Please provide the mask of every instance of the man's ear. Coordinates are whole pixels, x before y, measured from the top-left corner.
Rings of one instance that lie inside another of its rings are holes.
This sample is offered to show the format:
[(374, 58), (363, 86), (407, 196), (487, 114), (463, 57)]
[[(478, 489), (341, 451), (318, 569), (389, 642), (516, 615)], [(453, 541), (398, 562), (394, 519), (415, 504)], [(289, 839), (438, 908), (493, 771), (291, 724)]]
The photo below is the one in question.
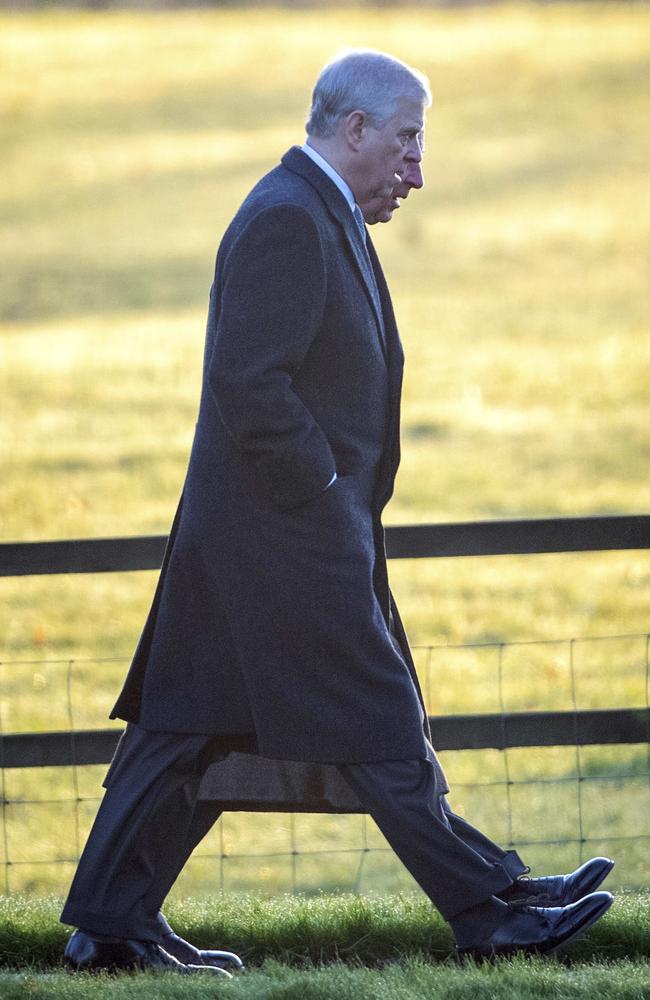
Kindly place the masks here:
[(369, 126), (369, 122), (367, 114), (360, 110), (354, 110), (345, 117), (344, 124), (344, 135), (349, 148), (358, 149)]

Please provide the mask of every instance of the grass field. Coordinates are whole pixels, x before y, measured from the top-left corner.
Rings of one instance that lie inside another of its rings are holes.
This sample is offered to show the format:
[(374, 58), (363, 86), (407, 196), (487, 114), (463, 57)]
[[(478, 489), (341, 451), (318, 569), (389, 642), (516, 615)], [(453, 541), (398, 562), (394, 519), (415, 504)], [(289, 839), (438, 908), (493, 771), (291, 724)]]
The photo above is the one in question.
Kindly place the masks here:
[(643, 1000), (650, 995), (648, 895), (623, 895), (602, 921), (568, 950), (564, 960), (518, 960), (480, 966), (457, 966), (451, 957), (453, 945), (447, 928), (424, 901), (416, 902), (393, 896), (364, 900), (342, 896), (304, 900), (288, 897), (267, 904), (256, 899), (205, 904), (188, 901), (168, 913), (175, 927), (198, 944), (228, 943), (244, 957), (250, 971), (222, 987), (194, 978), (136, 976), (108, 977), (69, 976), (60, 970), (60, 959), (67, 932), (57, 921), (57, 900), (0, 900), (0, 994), (4, 1000), (50, 997), (71, 1000), (99, 996), (113, 1000), (198, 998), (221, 996), (253, 1000), (348, 1000), (409, 1000), (423, 997), (490, 1000), (553, 998), (557, 1000), (595, 1000)]
[[(119, 535), (168, 531), (183, 477), (195, 418), (206, 305), (215, 248), (227, 222), (253, 181), (301, 136), (311, 82), (323, 61), (343, 44), (378, 46), (409, 60), (429, 73), (435, 98), (427, 127), (426, 188), (413, 194), (390, 225), (373, 234), (391, 286), (407, 357), (403, 418), (403, 464), (387, 523), (650, 511), (648, 394), (650, 389), (650, 205), (646, 189), (650, 151), (650, 10), (643, 5), (556, 5), (437, 10), (295, 11), (0, 14), (0, 106), (3, 141), (0, 184), (1, 522), (2, 540)], [(392, 565), (393, 585), (411, 637), (417, 644), (541, 640), (648, 632), (649, 554), (627, 553), (403, 562)], [(6, 732), (67, 726), (67, 661), (130, 655), (154, 590), (155, 573), (96, 576), (0, 580), (1, 723)], [(646, 704), (647, 651), (641, 639), (582, 648), (576, 662), (580, 708)], [(433, 712), (496, 710), (494, 648), (482, 651), (418, 653)], [(570, 707), (566, 646), (511, 647), (506, 665), (506, 708)], [(74, 665), (75, 724), (102, 727), (126, 664), (119, 663)], [(36, 807), (15, 806), (11, 851), (28, 857), (56, 856), (75, 821), (68, 804), (48, 808), (59, 827), (45, 829)], [(589, 808), (603, 839), (647, 803), (638, 777), (609, 811), (602, 796)], [(12, 801), (59, 796), (70, 774), (7, 773)], [(461, 793), (468, 812), (502, 832), (501, 790)], [(457, 755), (447, 765), (456, 782), (503, 771), (503, 759)], [(567, 777), (574, 760), (526, 751), (518, 762), (523, 772)], [(646, 763), (595, 750), (588, 752), (613, 787), (622, 766), (642, 775)], [(286, 836), (286, 819), (258, 820), (267, 851)], [(99, 794), (97, 769), (80, 777), (86, 795)], [(248, 844), (248, 826), (232, 817), (232, 839)], [(26, 863), (24, 885), (38, 886), (41, 869)], [(334, 844), (347, 821), (331, 820), (327, 835)]]

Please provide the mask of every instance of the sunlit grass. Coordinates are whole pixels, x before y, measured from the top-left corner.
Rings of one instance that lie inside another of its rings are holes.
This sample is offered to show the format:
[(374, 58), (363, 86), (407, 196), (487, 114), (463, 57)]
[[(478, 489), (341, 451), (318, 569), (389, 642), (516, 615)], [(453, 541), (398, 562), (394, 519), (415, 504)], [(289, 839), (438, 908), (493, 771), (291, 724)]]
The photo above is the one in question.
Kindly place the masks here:
[(245, 958), (248, 972), (216, 988), (210, 978), (136, 975), (103, 976), (71, 975), (59, 967), (68, 930), (58, 923), (60, 900), (17, 897), (0, 902), (0, 949), (4, 967), (0, 973), (0, 993), (9, 1000), (31, 997), (73, 1000), (98, 997), (111, 999), (206, 1000), (217, 995), (252, 1000), (416, 1000), (427, 997), (452, 997), (458, 1000), (544, 1000), (589, 1000), (601, 996), (613, 1000), (637, 1000), (646, 996), (650, 985), (647, 894), (620, 896), (603, 920), (570, 947), (568, 961), (518, 958), (479, 965), (450, 961), (453, 946), (449, 930), (424, 899), (417, 901), (397, 895), (365, 898), (325, 895), (311, 899), (284, 897), (268, 900), (247, 896), (214, 900), (188, 899), (181, 905), (171, 905), (167, 913), (175, 929), (202, 947), (219, 945), (233, 948)]
[[(388, 962), (417, 958), (432, 966), (447, 959), (454, 946), (449, 928), (425, 899), (417, 900), (389, 894), (361, 899), (348, 894), (332, 895), (324, 893), (312, 898), (283, 896), (268, 900), (250, 894), (206, 900), (189, 897), (182, 902), (170, 903), (166, 913), (174, 928), (202, 947), (214, 946), (217, 940), (241, 954), (250, 968), (259, 967), (265, 960), (273, 959), (304, 968), (312, 964), (338, 962), (357, 967), (361, 964), (380, 967), (386, 974)], [(69, 929), (58, 923), (60, 900), (56, 898), (37, 899), (21, 895), (0, 900), (0, 965), (57, 967)], [(643, 962), (650, 948), (647, 892), (621, 893), (607, 916), (571, 947), (570, 955), (575, 962), (632, 959)], [(551, 959), (537, 962), (521, 960), (532, 972), (536, 965), (565, 972), (567, 968)]]

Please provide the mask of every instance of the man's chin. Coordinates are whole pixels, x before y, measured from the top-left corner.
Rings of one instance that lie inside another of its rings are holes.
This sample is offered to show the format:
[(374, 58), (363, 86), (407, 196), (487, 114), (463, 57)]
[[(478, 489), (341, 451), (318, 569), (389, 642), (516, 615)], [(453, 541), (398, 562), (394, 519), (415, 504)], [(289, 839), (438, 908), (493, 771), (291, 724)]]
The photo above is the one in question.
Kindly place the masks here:
[(392, 198), (387, 201), (386, 205), (379, 210), (375, 214), (366, 215), (366, 220), (369, 225), (374, 225), (378, 223), (386, 223), (391, 221), (394, 211), (400, 208), (400, 201), (396, 198)]
[(380, 223), (386, 223), (392, 220), (394, 210), (400, 206), (398, 205), (394, 207), (392, 206), (383, 210), (381, 213), (378, 213), (376, 221)]

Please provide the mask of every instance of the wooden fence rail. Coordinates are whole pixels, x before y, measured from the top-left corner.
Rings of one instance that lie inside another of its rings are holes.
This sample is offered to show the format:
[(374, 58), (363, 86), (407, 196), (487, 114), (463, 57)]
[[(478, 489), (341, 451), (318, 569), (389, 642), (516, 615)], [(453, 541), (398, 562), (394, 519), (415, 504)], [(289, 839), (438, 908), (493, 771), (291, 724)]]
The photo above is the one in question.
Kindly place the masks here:
[[(388, 558), (423, 558), (577, 552), (650, 548), (650, 515), (606, 516), (502, 520), (388, 527), (385, 532)], [(28, 542), (0, 543), (0, 576), (8, 576), (153, 570), (161, 566), (167, 535), (144, 536)]]
[[(650, 733), (650, 708), (581, 711), (531, 712), (498, 714), (429, 716), (437, 750), (484, 749), (501, 749), (530, 746), (543, 747), (566, 745), (638, 744), (646, 742)], [(110, 762), (122, 729), (107, 729), (8, 734), (0, 735), (0, 765), (9, 768), (103, 764)]]
[[(650, 548), (650, 515), (629, 515), (562, 518), (524, 519), (390, 527), (385, 530), (388, 558), (423, 558), (596, 551)], [(430, 717), (439, 750), (540, 746), (645, 743), (650, 739), (650, 707), (630, 708), (595, 711), (536, 712)], [(163, 535), (0, 544), (0, 576), (154, 570), (160, 567), (168, 536)], [(0, 767), (10, 768), (104, 764), (110, 760), (120, 732), (119, 728), (81, 731), (1, 734), (0, 739)]]

